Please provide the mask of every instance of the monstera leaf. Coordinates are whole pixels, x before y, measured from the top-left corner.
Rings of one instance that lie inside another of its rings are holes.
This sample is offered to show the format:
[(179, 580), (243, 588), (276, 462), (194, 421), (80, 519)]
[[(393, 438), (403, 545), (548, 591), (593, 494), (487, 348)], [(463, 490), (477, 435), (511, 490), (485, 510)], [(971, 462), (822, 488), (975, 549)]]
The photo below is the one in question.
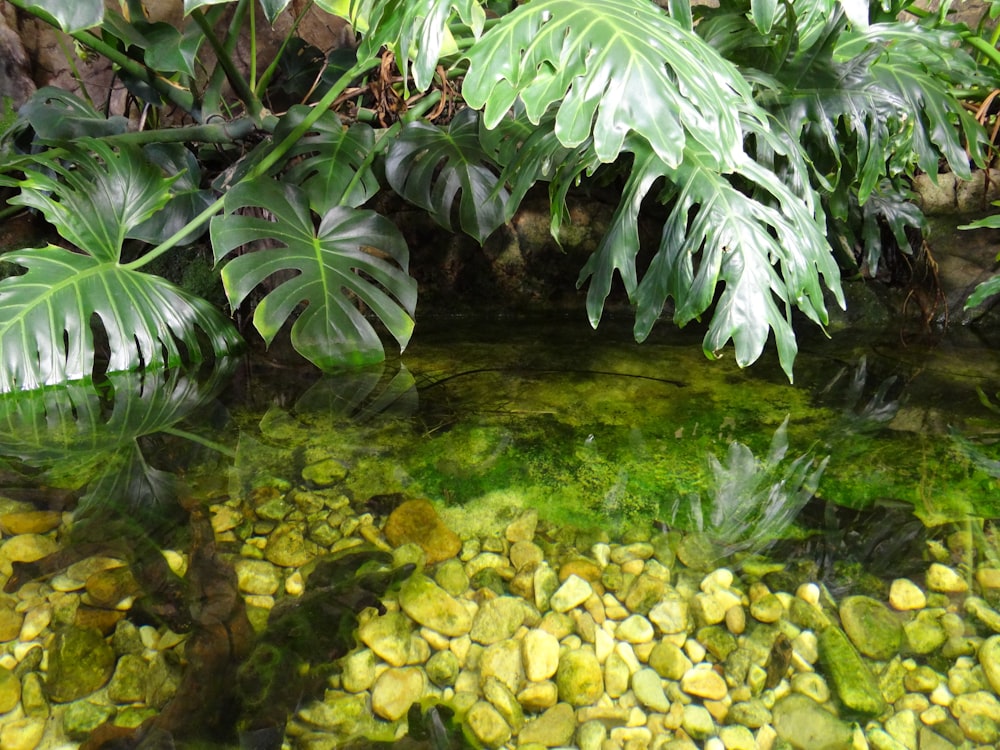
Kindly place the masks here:
[[(705, 338), (705, 354), (715, 358), (730, 338), (734, 344), (737, 362), (743, 367), (759, 357), (770, 331), (774, 333), (781, 363), (790, 380), (797, 347), (790, 320), (793, 306), (821, 325), (827, 320), (820, 278), (842, 306), (843, 302), (838, 270), (825, 238), (822, 218), (809, 199), (791, 192), (772, 172), (746, 157), (736, 172), (739, 181), (754, 185), (765, 201), (743, 193), (725, 176), (715, 170), (712, 157), (690, 143), (683, 165), (673, 170), (661, 161), (649, 145), (633, 138), (629, 143), (634, 159), (620, 204), (604, 239), (581, 272), (579, 284), (590, 281), (587, 302), (592, 324), (597, 325), (615, 272), (619, 273), (636, 309), (635, 336), (640, 341), (646, 338), (670, 296), (675, 300), (674, 322), (682, 326), (706, 312), (715, 301), (720, 281), (725, 282)], [(637, 220), (642, 201), (660, 178), (673, 187), (663, 194), (672, 206), (662, 232), (660, 247), (640, 282), (635, 263), (639, 247)]]
[(533, 0), (514, 9), (468, 51), (469, 71), (463, 83), (463, 96), (473, 108), (483, 108), (486, 126), (496, 126), (519, 97), (531, 121), (537, 124), (552, 104), (559, 103), (555, 126), (556, 137), (567, 147), (579, 145), (592, 135), (596, 153), (604, 163), (616, 160), (629, 133), (643, 135), (663, 162), (674, 168), (684, 159), (687, 140), (699, 142), (721, 170), (737, 162), (743, 143), (742, 117), (765, 118), (753, 101), (749, 85), (736, 69), (693, 33), (648, 1), (610, 0), (585, 4), (574, 0)]
[(394, 190), (409, 201), (427, 210), (439, 224), (450, 230), (454, 203), (458, 200), (458, 215), (462, 229), (481, 243), (505, 220), (504, 211), (508, 193), (499, 183), (497, 169), (479, 142), (478, 112), (464, 108), (445, 129), (422, 121), (408, 123), (389, 149), (386, 159), (386, 177)]
[(205, 344), (218, 356), (238, 348), (242, 342), (232, 325), (213, 306), (158, 277), (147, 275), (120, 262), (123, 241), (171, 199), (172, 180), (163, 177), (136, 149), (124, 147), (117, 151), (98, 141), (87, 140), (67, 149), (75, 170), (54, 159), (47, 160), (48, 173), (29, 168), (18, 185), (22, 191), (9, 202), (38, 209), (76, 251), (54, 246), (9, 252), (1, 258), (28, 269), (24, 274), (0, 281), (0, 392), (33, 388), (90, 376), (95, 370), (95, 336), (91, 323), (97, 318), (110, 349), (107, 372), (176, 365), (203, 357)]
[[(237, 308), (255, 288), (280, 271), (284, 273), (256, 306), (253, 323), (268, 344), (302, 303), (307, 304), (292, 324), (291, 341), (300, 353), (322, 369), (377, 362), (385, 356), (375, 329), (358, 308), (359, 301), (381, 320), (403, 349), (412, 333), (417, 284), (408, 274), (408, 248), (393, 223), (371, 211), (342, 207), (333, 208), (315, 225), (304, 193), (293, 186), (262, 179), (241, 183), (226, 195), (226, 215), (212, 219), (211, 237), (217, 263), (238, 247), (263, 240), (273, 245), (237, 256), (222, 268), (222, 277), (231, 305)], [(249, 208), (269, 211), (273, 219), (240, 213)]]
[(27, 0), (22, 6), (34, 13), (39, 11), (53, 20), (58, 27), (68, 33), (80, 31), (99, 25), (104, 17), (104, 0), (75, 0), (71, 3), (64, 0)]
[(448, 27), (456, 16), (477, 37), (481, 34), (486, 18), (484, 9), (477, 0), (317, 0), (317, 4), (325, 10), (348, 20), (363, 37), (358, 53), (359, 57), (376, 56), (382, 47), (387, 47), (393, 51), (405, 79), (411, 60), (413, 80), (419, 90), (424, 90), (429, 86), (440, 56), (456, 53), (458, 49)]
[[(362, 205), (379, 191), (380, 186), (371, 168), (369, 155), (375, 144), (374, 130), (364, 123), (356, 123), (349, 128), (344, 127), (339, 117), (333, 111), (326, 111), (312, 127), (308, 134), (299, 139), (288, 152), (288, 159), (297, 157), (285, 174), (285, 180), (305, 190), (312, 210), (322, 215), (339, 204), (354, 207)], [(312, 108), (296, 104), (281, 118), (274, 134), (274, 140), (280, 142), (307, 116)]]

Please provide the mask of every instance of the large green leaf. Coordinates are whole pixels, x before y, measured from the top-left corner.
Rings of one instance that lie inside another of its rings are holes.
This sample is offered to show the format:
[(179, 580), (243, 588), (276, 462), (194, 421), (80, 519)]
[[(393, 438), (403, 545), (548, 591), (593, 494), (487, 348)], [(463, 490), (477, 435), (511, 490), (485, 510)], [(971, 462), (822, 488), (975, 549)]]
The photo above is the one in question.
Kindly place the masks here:
[[(293, 160), (285, 175), (287, 181), (305, 190), (312, 210), (321, 215), (339, 205), (357, 207), (366, 202), (380, 190), (380, 184), (372, 171), (369, 155), (375, 144), (374, 130), (364, 123), (357, 123), (346, 129), (335, 112), (327, 111), (312, 127), (309, 132), (297, 141), (288, 152), (288, 158)], [(296, 104), (283, 116), (275, 130), (274, 140), (279, 143), (312, 111), (310, 107)]]
[[(231, 303), (235, 309), (258, 286), (278, 272), (284, 274), (257, 305), (253, 319), (258, 331), (268, 344), (302, 303), (307, 304), (292, 324), (291, 339), (297, 351), (324, 370), (347, 364), (366, 364), (382, 360), (384, 351), (374, 328), (356, 306), (360, 301), (376, 316), (404, 349), (412, 332), (417, 283), (407, 274), (408, 248), (393, 223), (371, 211), (345, 207), (331, 208), (316, 226), (303, 193), (291, 185), (280, 186), (267, 178), (238, 184), (226, 197), (226, 215), (212, 219), (211, 237), (217, 263), (238, 247), (261, 241), (279, 244), (240, 255), (223, 266), (222, 278)], [(240, 213), (247, 208), (265, 209), (274, 219)]]
[(411, 60), (413, 80), (419, 90), (424, 90), (430, 85), (435, 68), (442, 56), (457, 53), (458, 48), (448, 26), (456, 16), (477, 37), (481, 34), (485, 21), (485, 12), (478, 0), (316, 0), (319, 6), (330, 13), (346, 18), (363, 37), (359, 50), (359, 57), (376, 55), (382, 47), (389, 47), (395, 54), (396, 60), (405, 77)]
[(509, 195), (499, 182), (498, 169), (484, 149), (479, 138), (479, 114), (473, 109), (464, 109), (444, 128), (420, 121), (408, 123), (390, 147), (386, 157), (386, 177), (394, 190), (409, 201), (427, 210), (439, 224), (451, 231), (453, 209), (457, 200), (459, 223), (464, 231), (482, 243), (505, 219), (505, 205)]
[(64, 239), (102, 262), (118, 262), (125, 237), (164, 206), (171, 198), (170, 188), (174, 178), (167, 178), (134, 147), (123, 147), (116, 151), (104, 142), (92, 139), (81, 139), (77, 144), (66, 147), (67, 159), (44, 158), (45, 171), (25, 169), (25, 179), (17, 183), (22, 193), (9, 201), (14, 204), (23, 205), (39, 210)]
[(222, 355), (240, 347), (241, 340), (232, 325), (213, 306), (158, 277), (125, 268), (114, 261), (51, 246), (6, 253), (2, 259), (26, 267), (27, 273), (0, 281), (0, 392), (33, 388), (89, 377), (95, 370), (95, 338), (91, 319), (98, 317), (110, 350), (107, 372), (179, 365), (202, 358), (205, 336), (209, 350)]
[(123, 147), (118, 151), (96, 140), (67, 148), (74, 169), (55, 159), (44, 159), (47, 171), (25, 168), (25, 178), (16, 184), (22, 191), (9, 202), (37, 208), (78, 251), (53, 246), (9, 252), (2, 259), (26, 267), (26, 273), (0, 281), (0, 391), (33, 388), (88, 377), (95, 371), (95, 317), (110, 348), (107, 372), (176, 365), (203, 357), (205, 345), (218, 356), (239, 347), (241, 340), (229, 321), (216, 308), (159, 278), (121, 265), (122, 242), (170, 200), (173, 180), (164, 177), (136, 148)]
[(28, 0), (24, 4), (25, 8), (32, 12), (38, 12), (53, 19), (58, 27), (68, 33), (78, 32), (99, 25), (102, 21), (104, 14), (104, 0)]
[(603, 162), (616, 160), (629, 133), (638, 133), (649, 142), (661, 160), (673, 168), (683, 160), (687, 140), (698, 141), (720, 169), (727, 169), (739, 160), (743, 140), (742, 117), (756, 118), (762, 124), (764, 116), (753, 101), (751, 89), (738, 71), (698, 37), (647, 0), (608, 0), (586, 4), (573, 0), (531, 0), (506, 16), (468, 51), (469, 71), (463, 83), (463, 96), (472, 107), (483, 108), (487, 127), (495, 126), (520, 96), (531, 122), (538, 123), (552, 104), (559, 102), (554, 133), (565, 146), (574, 147), (593, 135), (595, 151)]
[(115, 116), (108, 118), (98, 112), (88, 103), (69, 92), (53, 87), (47, 86), (37, 90), (19, 111), (18, 116), (29, 124), (38, 138), (50, 141), (67, 141), (87, 137), (99, 137), (124, 133), (128, 126), (128, 121), (125, 117)]
[[(131, 228), (127, 237), (155, 244), (179, 231), (214, 201), (214, 192), (200, 187), (201, 167), (194, 155), (181, 144), (167, 143), (155, 143), (144, 147), (143, 152), (147, 158), (176, 180), (171, 184), (171, 197), (168, 203), (139, 225)], [(203, 225), (187, 234), (178, 244), (190, 244), (199, 238), (207, 228)]]

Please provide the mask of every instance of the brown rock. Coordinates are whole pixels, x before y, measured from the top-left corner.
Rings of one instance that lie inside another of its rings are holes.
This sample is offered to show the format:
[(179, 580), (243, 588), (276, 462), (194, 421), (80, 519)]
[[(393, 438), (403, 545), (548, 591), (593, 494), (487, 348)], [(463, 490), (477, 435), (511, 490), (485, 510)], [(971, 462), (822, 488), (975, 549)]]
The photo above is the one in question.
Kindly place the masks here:
[(423, 549), (427, 557), (427, 564), (434, 564), (455, 556), (461, 550), (461, 539), (444, 524), (429, 501), (422, 499), (416, 499), (403, 502), (391, 513), (386, 522), (384, 530), (386, 538), (392, 546), (397, 547), (407, 543), (415, 543)]
[(58, 527), (62, 519), (61, 513), (54, 511), (38, 510), (34, 511), (14, 512), (0, 515), (0, 530), (7, 534), (16, 535), (34, 533), (41, 534)]

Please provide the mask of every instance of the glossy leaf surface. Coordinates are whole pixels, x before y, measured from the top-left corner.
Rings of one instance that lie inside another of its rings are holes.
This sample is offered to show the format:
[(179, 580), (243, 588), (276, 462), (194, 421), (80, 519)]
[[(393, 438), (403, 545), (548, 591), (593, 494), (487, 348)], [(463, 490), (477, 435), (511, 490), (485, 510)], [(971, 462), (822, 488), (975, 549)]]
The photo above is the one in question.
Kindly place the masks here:
[(698, 141), (720, 169), (730, 168), (742, 150), (743, 133), (740, 118), (763, 116), (754, 103), (750, 88), (737, 70), (694, 34), (651, 3), (620, 0), (584, 4), (573, 0), (533, 0), (504, 17), (468, 51), (469, 71), (463, 83), (463, 95), (472, 107), (483, 108), (486, 127), (495, 127), (519, 97), (531, 121), (537, 123), (552, 104), (559, 102), (555, 132), (563, 146), (574, 147), (593, 135), (595, 151), (602, 161), (613, 162), (622, 150), (626, 136), (633, 132), (645, 137), (661, 160), (673, 168), (682, 161), (687, 140)]
[[(211, 225), (212, 243), (217, 263), (240, 246), (264, 240), (272, 245), (244, 253), (226, 263), (221, 274), (231, 304), (235, 309), (259, 285), (279, 272), (281, 276), (254, 310), (254, 325), (268, 344), (304, 302), (305, 306), (291, 327), (291, 341), (302, 355), (323, 369), (381, 361), (385, 354), (375, 329), (356, 304), (359, 300), (381, 321), (403, 349), (411, 336), (416, 298), (416, 282), (407, 274), (408, 248), (393, 223), (371, 211), (340, 206), (328, 211), (316, 225), (303, 192), (290, 185), (281, 186), (267, 179), (238, 184), (226, 197), (226, 215), (214, 218)], [(247, 208), (265, 208), (274, 219), (240, 212)]]
[(104, 0), (30, 0), (24, 4), (31, 11), (39, 11), (51, 17), (64, 32), (71, 33), (88, 29), (100, 24), (104, 16)]
[(504, 210), (509, 193), (499, 184), (498, 169), (484, 149), (479, 139), (479, 116), (473, 109), (463, 109), (446, 128), (419, 121), (407, 124), (390, 147), (386, 157), (386, 177), (394, 190), (409, 201), (429, 211), (435, 220), (445, 228), (452, 230), (452, 215), (456, 203), (461, 229), (482, 243), (505, 219)]

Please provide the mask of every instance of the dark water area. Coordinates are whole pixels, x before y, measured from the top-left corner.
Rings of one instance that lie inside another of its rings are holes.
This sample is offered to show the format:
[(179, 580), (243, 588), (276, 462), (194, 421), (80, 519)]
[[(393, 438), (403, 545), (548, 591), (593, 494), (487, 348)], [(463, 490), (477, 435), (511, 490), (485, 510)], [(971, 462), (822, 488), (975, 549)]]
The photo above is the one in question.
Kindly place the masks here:
[[(298, 610), (281, 606), (325, 555), (351, 549), (360, 524), (378, 544), (377, 524), (404, 498), (428, 498), (447, 527), (463, 539), (496, 537), (525, 511), (534, 511), (553, 548), (689, 534), (702, 539), (711, 560), (802, 560), (837, 592), (873, 586), (925, 566), (928, 545), (945, 545), (957, 530), (978, 540), (981, 554), (998, 557), (991, 521), (1000, 516), (1000, 354), (963, 328), (932, 341), (902, 343), (897, 334), (862, 339), (854, 334), (801, 340), (793, 386), (770, 354), (743, 370), (729, 357), (707, 362), (696, 335), (664, 328), (639, 346), (625, 323), (609, 319), (596, 332), (577, 321), (503, 319), (424, 321), (405, 355), (365, 370), (323, 376), (274, 351), (190, 374), (115, 375), (103, 382), (0, 397), (0, 576), (16, 626), (6, 634), (11, 672), (37, 633), (24, 631), (31, 592), (41, 585), (52, 629), (82, 620), (110, 639), (126, 623), (191, 635), (169, 700), (132, 701), (147, 712), (122, 722), (123, 708), (75, 728), (47, 729), (41, 746), (135, 747), (134, 726), (147, 738), (162, 733), (226, 744), (238, 730), (273, 747), (275, 730), (302, 704), (303, 686), (277, 697), (274, 675), (263, 679), (256, 671), (271, 633), (299, 629)], [(305, 587), (326, 618), (348, 622), (398, 582), (399, 572), (357, 578), (357, 570), (382, 560), (372, 551)], [(281, 589), (262, 595), (235, 586), (232, 564), (257, 555), (285, 572)], [(96, 556), (124, 560), (132, 574), (106, 591), (66, 572)], [(354, 643), (350, 630), (316, 637), (329, 661), (345, 654)], [(86, 693), (53, 699), (49, 677), (49, 705), (105, 704)], [(311, 658), (292, 651), (277, 659), (290, 676)], [(69, 615), (52, 602), (64, 593), (86, 590)], [(288, 532), (297, 541), (278, 555), (276, 537)], [(16, 720), (35, 727), (27, 706)], [(242, 684), (242, 705), (226, 690)]]

